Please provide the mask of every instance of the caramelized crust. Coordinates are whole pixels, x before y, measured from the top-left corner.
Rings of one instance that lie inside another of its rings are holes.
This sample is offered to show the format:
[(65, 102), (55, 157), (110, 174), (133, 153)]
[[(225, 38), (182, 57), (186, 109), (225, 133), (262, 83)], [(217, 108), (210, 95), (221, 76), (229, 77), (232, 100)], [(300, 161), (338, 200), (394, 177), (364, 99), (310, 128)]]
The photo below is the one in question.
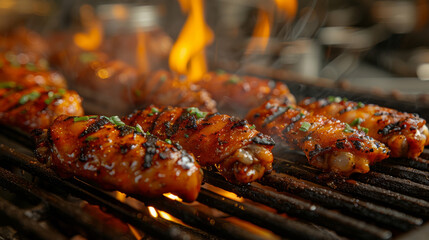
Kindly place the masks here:
[(203, 117), (202, 113), (193, 108), (187, 108), (189, 109), (168, 107), (159, 108), (152, 106), (142, 111), (138, 111), (124, 118), (123, 121), (128, 124), (134, 126), (138, 124), (146, 131), (163, 139), (169, 139), (173, 142), (178, 142), (188, 151), (193, 153), (202, 166), (216, 166), (222, 175), (232, 182), (245, 183), (254, 181), (262, 177), (265, 172), (271, 171), (272, 167), (273, 156), (271, 150), (274, 144), (271, 138), (262, 134), (255, 130), (244, 120), (237, 119), (228, 115), (214, 114)]
[(349, 101), (345, 101), (340, 98), (335, 98), (331, 97), (328, 99), (322, 99), (318, 100), (312, 99), (306, 99), (299, 104), (308, 110), (317, 114), (321, 114), (338, 119), (351, 125), (356, 128), (364, 128), (368, 129), (368, 135), (384, 143), (390, 148), (392, 157), (402, 157), (415, 158), (419, 156), (423, 151), (425, 144), (429, 142), (429, 134), (425, 125), (426, 121), (413, 114), (405, 113), (392, 109), (370, 104), (365, 104)]
[(133, 93), (135, 101), (138, 105), (146, 105), (153, 104), (159, 106), (193, 107), (197, 107), (203, 111), (212, 112), (216, 112), (216, 102), (213, 100), (208, 92), (194, 85), (190, 86), (181, 81), (177, 75), (165, 70), (159, 70), (150, 75), (146, 78), (142, 79), (136, 87)]
[(15, 87), (13, 88), (4, 88), (0, 89), (0, 123), (4, 125), (15, 127), (25, 132), (29, 133), (33, 130), (39, 128), (48, 128), (55, 118), (61, 114), (74, 115), (78, 116), (83, 114), (83, 109), (81, 105), (81, 99), (77, 93), (69, 90), (43, 87), (34, 87), (23, 89)]
[(219, 71), (220, 72), (210, 72), (205, 75), (202, 80), (196, 83), (202, 88), (207, 90), (218, 103), (218, 107), (230, 111), (237, 112), (245, 114), (249, 110), (258, 106), (269, 99), (276, 98), (282, 101), (287, 101), (292, 104), (296, 102), (294, 97), (290, 92), (286, 84), (267, 79), (263, 79), (250, 76), (240, 76)]
[(57, 118), (51, 126), (44, 132), (38, 131), (36, 138), (38, 145), (36, 154), (41, 161), (46, 163), (64, 177), (76, 176), (96, 183), (107, 190), (117, 190), (129, 194), (138, 194), (149, 197), (156, 197), (169, 192), (177, 195), (187, 202), (195, 200), (199, 192), (202, 179), (201, 171), (193, 156), (155, 137), (136, 132), (134, 128), (127, 126), (119, 126), (112, 123), (105, 117), (93, 117), (83, 118), (71, 117), (63, 115)]
[(346, 124), (334, 119), (319, 115), (313, 115), (305, 110), (294, 105), (289, 105), (273, 99), (265, 103), (261, 106), (252, 110), (248, 113), (247, 118), (250, 122), (255, 124), (256, 128), (269, 135), (275, 136), (288, 145), (294, 148), (304, 151), (311, 165), (322, 169), (326, 171), (338, 173), (346, 176), (356, 172), (365, 173), (369, 171), (369, 166), (375, 162), (380, 161), (388, 157), (389, 151), (383, 144), (364, 134), (363, 132), (346, 128)]

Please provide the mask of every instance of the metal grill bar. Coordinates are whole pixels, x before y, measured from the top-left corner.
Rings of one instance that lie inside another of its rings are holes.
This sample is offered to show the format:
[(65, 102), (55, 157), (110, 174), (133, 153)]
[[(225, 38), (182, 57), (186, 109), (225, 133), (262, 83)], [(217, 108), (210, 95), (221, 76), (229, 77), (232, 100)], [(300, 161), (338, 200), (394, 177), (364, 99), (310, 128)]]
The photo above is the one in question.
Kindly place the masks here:
[(159, 222), (154, 219), (146, 212), (140, 212), (137, 210), (128, 210), (121, 208), (121, 204), (119, 201), (111, 199), (107, 201), (104, 199), (109, 199), (107, 193), (100, 197), (94, 195), (60, 179), (52, 170), (46, 168), (33, 158), (15, 151), (0, 143), (0, 154), (4, 155), (6, 160), (13, 164), (18, 166), (22, 169), (27, 171), (41, 178), (54, 186), (60, 186), (76, 196), (81, 197), (93, 204), (96, 204), (106, 208), (110, 212), (114, 214), (126, 222), (128, 222), (140, 228), (148, 234), (165, 238), (184, 239), (192, 238), (192, 235), (172, 225)]
[(383, 173), (388, 174), (395, 177), (404, 178), (420, 184), (429, 185), (429, 172), (416, 169), (409, 167), (394, 164), (385, 162), (382, 162), (373, 166), (372, 165), (372, 170)]
[(426, 159), (421, 157), (419, 157), (415, 159), (408, 159), (404, 158), (396, 159), (392, 159), (390, 160), (396, 164), (407, 166), (417, 169), (425, 171), (429, 171), (429, 160)]
[(262, 226), (282, 236), (288, 236), (292, 238), (313, 239), (340, 239), (340, 237), (324, 228), (320, 229), (313, 226), (289, 219), (245, 203), (241, 203), (221, 196), (211, 191), (202, 188), (198, 198), (198, 201), (209, 206), (215, 207), (222, 211), (247, 220), (260, 226)]
[(213, 185), (235, 193), (238, 195), (269, 206), (281, 212), (285, 212), (290, 215), (304, 219), (334, 230), (342, 235), (367, 239), (389, 239), (391, 236), (391, 232), (355, 219), (349, 217), (337, 212), (328, 210), (316, 205), (282, 194), (277, 193), (269, 190), (252, 185), (242, 186), (238, 186), (230, 183), (212, 173), (205, 171), (205, 177), (206, 181)]
[(328, 182), (324, 179), (320, 179), (318, 174), (311, 169), (305, 166), (299, 166), (298, 164), (292, 165), (290, 161), (282, 159), (278, 159), (273, 167), (277, 172), (290, 174), (290, 175), (327, 186), (336, 190), (352, 194), (355, 196), (359, 196), (366, 199), (371, 199), (383, 203), (387, 205), (396, 207), (402, 211), (423, 217), (429, 217), (429, 202), (381, 188), (373, 186), (353, 180), (342, 180), (338, 179)]
[(268, 174), (259, 182), (261, 183), (275, 188), (280, 191), (284, 191), (292, 193), (304, 198), (320, 203), (324, 206), (344, 211), (373, 220), (383, 225), (400, 229), (405, 231), (422, 224), (423, 220), (422, 219), (413, 217), (392, 209), (387, 208), (344, 195), (313, 183), (307, 182), (285, 174)]

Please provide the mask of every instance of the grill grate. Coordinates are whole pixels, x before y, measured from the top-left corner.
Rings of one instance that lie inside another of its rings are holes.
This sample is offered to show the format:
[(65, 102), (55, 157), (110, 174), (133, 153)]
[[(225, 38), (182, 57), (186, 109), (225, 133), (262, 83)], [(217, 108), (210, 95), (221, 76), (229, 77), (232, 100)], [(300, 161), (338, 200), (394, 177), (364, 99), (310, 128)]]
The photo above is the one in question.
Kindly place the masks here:
[[(427, 228), (421, 226), (429, 216), (429, 205), (426, 186), (428, 171), (424, 170), (424, 166), (412, 167), (429, 160), (423, 159), (401, 161), (394, 159), (375, 165), (372, 173), (365, 175), (355, 175), (352, 179), (329, 181), (315, 169), (307, 165), (305, 158), (297, 152), (281, 150), (275, 153), (277, 157), (274, 166), (274, 172), (266, 176), (257, 183), (241, 186), (229, 183), (216, 173), (205, 170), (205, 183), (196, 203), (187, 204), (164, 197), (159, 199), (145, 199), (140, 196), (130, 196), (145, 207), (138, 207), (120, 201), (108, 193), (77, 179), (64, 180), (60, 178), (51, 170), (38, 163), (31, 155), (29, 141), (24, 141), (15, 133), (3, 133), (26, 145), (13, 144), (9, 145), (0, 144), (0, 185), (20, 198), (36, 203), (36, 209), (43, 217), (29, 217), (29, 210), (0, 195), (0, 215), (9, 220), (7, 226), (0, 227), (0, 239), (12, 236), (22, 240), (27, 236), (39, 239), (69, 239), (77, 234), (93, 239), (135, 239), (135, 234), (116, 232), (95, 219), (68, 198), (82, 199), (101, 208), (106, 212), (141, 231), (145, 239), (158, 238), (181, 239), (254, 239), (278, 238), (307, 239), (386, 239), (395, 238), (409, 232), (413, 233), (417, 229)], [(157, 217), (152, 217), (146, 206), (151, 206), (168, 213), (181, 221), (176, 222)], [(215, 191), (216, 187), (236, 194), (242, 197), (239, 201), (228, 198)], [(22, 170), (38, 178), (35, 179), (21, 174)], [(71, 229), (65, 230), (63, 225), (72, 225)], [(50, 219), (63, 222), (61, 226)], [(253, 229), (266, 229), (260, 232)]]

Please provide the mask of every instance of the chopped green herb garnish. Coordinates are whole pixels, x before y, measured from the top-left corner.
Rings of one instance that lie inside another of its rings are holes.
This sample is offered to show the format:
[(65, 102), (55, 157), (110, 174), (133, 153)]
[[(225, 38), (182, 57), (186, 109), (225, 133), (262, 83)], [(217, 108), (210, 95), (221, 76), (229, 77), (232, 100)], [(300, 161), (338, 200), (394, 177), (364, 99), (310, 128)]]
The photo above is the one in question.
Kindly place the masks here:
[(364, 127), (358, 126), (358, 129), (366, 133), (367, 135), (369, 131), (369, 129)]
[(27, 70), (32, 71), (36, 71), (37, 69), (36, 65), (33, 63), (27, 63), (25, 66)]
[(74, 122), (84, 121), (88, 121), (89, 119), (93, 119), (98, 117), (94, 115), (92, 116), (88, 116), (74, 117)]
[(350, 126), (354, 127), (360, 125), (364, 120), (361, 118), (357, 118), (353, 120), (350, 124)]
[(364, 103), (360, 102), (358, 102), (357, 107), (360, 108), (364, 107), (366, 105)]
[(227, 83), (231, 84), (235, 84), (239, 83), (242, 79), (239, 77), (235, 75), (232, 75), (227, 82)]
[(311, 123), (307, 122), (301, 122), (301, 126), (300, 126), (299, 130), (303, 132), (307, 132), (311, 126)]
[(186, 138), (189, 138), (189, 135), (188, 134), (184, 134), (185, 139)]
[(120, 118), (118, 117), (120, 116), (112, 116), (109, 118), (108, 116), (107, 118), (110, 122), (118, 126), (122, 126), (127, 125), (123, 122), (122, 122)]
[(82, 63), (86, 64), (91, 62), (97, 60), (97, 56), (94, 54), (90, 52), (85, 52), (81, 54), (80, 53), (79, 59)]
[(337, 96), (328, 96), (327, 99), (330, 103), (340, 103), (342, 100), (342, 98)]
[(165, 142), (169, 144), (173, 144), (172, 143), (170, 139), (165, 139)]
[(45, 100), (45, 103), (48, 104), (52, 103), (55, 99), (58, 99), (62, 97), (66, 92), (66, 90), (64, 89), (59, 89), (57, 93), (55, 93), (52, 91), (48, 92), (48, 96), (49, 98)]
[(11, 88), (15, 87), (16, 85), (16, 83), (14, 82), (0, 82), (0, 89)]
[(299, 114), (301, 118), (305, 117), (305, 114), (301, 112)]
[(195, 115), (197, 119), (203, 118), (207, 116), (208, 112), (203, 112), (198, 109), (199, 108), (193, 107), (189, 107), (191, 108), (187, 108), (187, 110), (190, 114)]
[(349, 133), (354, 132), (353, 128), (348, 124), (346, 122), (345, 127), (343, 131), (344, 132)]
[(150, 113), (146, 116), (153, 116), (155, 114), (152, 113)]
[(147, 130), (146, 135), (150, 136), (152, 134), (148, 131)]
[(89, 136), (84, 140), (87, 141), (93, 141), (99, 139), (98, 137), (90, 136)]
[(143, 129), (142, 129), (141, 125), (137, 124), (136, 123), (136, 128), (135, 126), (136, 131), (140, 133), (144, 133)]
[(253, 130), (254, 129), (257, 127), (253, 124), (253, 125), (249, 127), (249, 128)]
[(151, 110), (152, 113), (159, 113), (159, 111), (156, 107), (152, 107)]
[(224, 70), (220, 69), (216, 70), (216, 72), (217, 75), (222, 75), (226, 73)]
[(30, 93), (22, 96), (19, 101), (20, 104), (24, 104), (28, 102), (28, 101), (32, 101), (35, 100), (40, 97), (41, 94), (38, 92), (34, 91)]

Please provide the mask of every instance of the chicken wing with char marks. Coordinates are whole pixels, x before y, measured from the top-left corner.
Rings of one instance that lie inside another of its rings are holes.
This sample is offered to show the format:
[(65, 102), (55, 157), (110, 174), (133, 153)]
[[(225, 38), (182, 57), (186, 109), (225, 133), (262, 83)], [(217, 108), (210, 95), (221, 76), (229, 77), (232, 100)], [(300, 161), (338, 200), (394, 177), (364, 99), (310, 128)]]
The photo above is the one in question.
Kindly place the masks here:
[(310, 111), (338, 119), (348, 124), (353, 127), (365, 130), (368, 135), (384, 143), (390, 148), (392, 157), (401, 157), (416, 158), (422, 153), (425, 145), (429, 144), (429, 133), (428, 129), (425, 125), (426, 121), (414, 114), (405, 113), (392, 109), (370, 104), (365, 104), (358, 102), (348, 101), (339, 97), (332, 96), (325, 99), (318, 100), (309, 98), (302, 101), (299, 105)]
[(233, 114), (246, 114), (251, 109), (261, 105), (264, 102), (272, 98), (277, 98), (283, 101), (287, 101), (292, 104), (296, 104), (295, 97), (290, 92), (286, 84), (267, 79), (263, 79), (251, 76), (243, 76), (227, 73), (219, 69), (217, 72), (210, 72), (204, 75), (201, 81), (197, 82), (200, 87), (207, 90), (218, 103), (218, 108), (223, 110), (235, 112)]
[(68, 90), (36, 86), (37, 87), (24, 88), (16, 86), (15, 82), (4, 82), (0, 84), (0, 123), (4, 125), (15, 127), (29, 134), (33, 130), (39, 128), (47, 128), (54, 120), (58, 116), (63, 114), (74, 115), (78, 116), (83, 114), (83, 109), (81, 105), (81, 99), (76, 92)]
[(389, 156), (389, 151), (384, 144), (379, 142), (368, 136), (364, 132), (353, 129), (344, 123), (337, 120), (320, 115), (313, 115), (309, 112), (301, 108), (294, 105), (286, 104), (278, 100), (274, 99), (265, 103), (261, 106), (250, 111), (247, 116), (248, 121), (255, 124), (256, 128), (267, 134), (275, 136), (288, 145), (293, 148), (302, 150), (308, 158), (310, 164), (325, 171), (332, 172), (347, 176), (354, 172), (365, 173), (369, 171), (369, 166), (375, 162), (383, 160)]
[(196, 108), (159, 107), (152, 106), (141, 111), (137, 111), (122, 119), (126, 124), (135, 126), (138, 124), (144, 130), (158, 137), (180, 143), (186, 150), (193, 153), (199, 163), (203, 166), (216, 166), (222, 175), (230, 181), (240, 183), (248, 183), (256, 180), (260, 178), (267, 172), (271, 171), (272, 167), (273, 156), (271, 150), (274, 144), (273, 140), (268, 136), (264, 135), (256, 130), (244, 120), (241, 120), (227, 115), (215, 114), (206, 115), (208, 113), (201, 112)]
[(117, 190), (129, 194), (138, 194), (149, 197), (156, 197), (169, 192), (177, 195), (187, 202), (195, 200), (199, 192), (202, 179), (202, 173), (193, 156), (185, 151), (180, 149), (179, 145), (174, 146), (158, 139), (154, 136), (145, 134), (133, 127), (124, 125), (118, 117), (106, 117), (92, 116), (74, 117), (62, 115), (58, 117), (48, 129), (44, 131), (40, 130), (35, 133), (37, 145), (36, 155), (40, 161), (46, 163), (64, 177), (76, 176), (95, 183), (108, 190)]

